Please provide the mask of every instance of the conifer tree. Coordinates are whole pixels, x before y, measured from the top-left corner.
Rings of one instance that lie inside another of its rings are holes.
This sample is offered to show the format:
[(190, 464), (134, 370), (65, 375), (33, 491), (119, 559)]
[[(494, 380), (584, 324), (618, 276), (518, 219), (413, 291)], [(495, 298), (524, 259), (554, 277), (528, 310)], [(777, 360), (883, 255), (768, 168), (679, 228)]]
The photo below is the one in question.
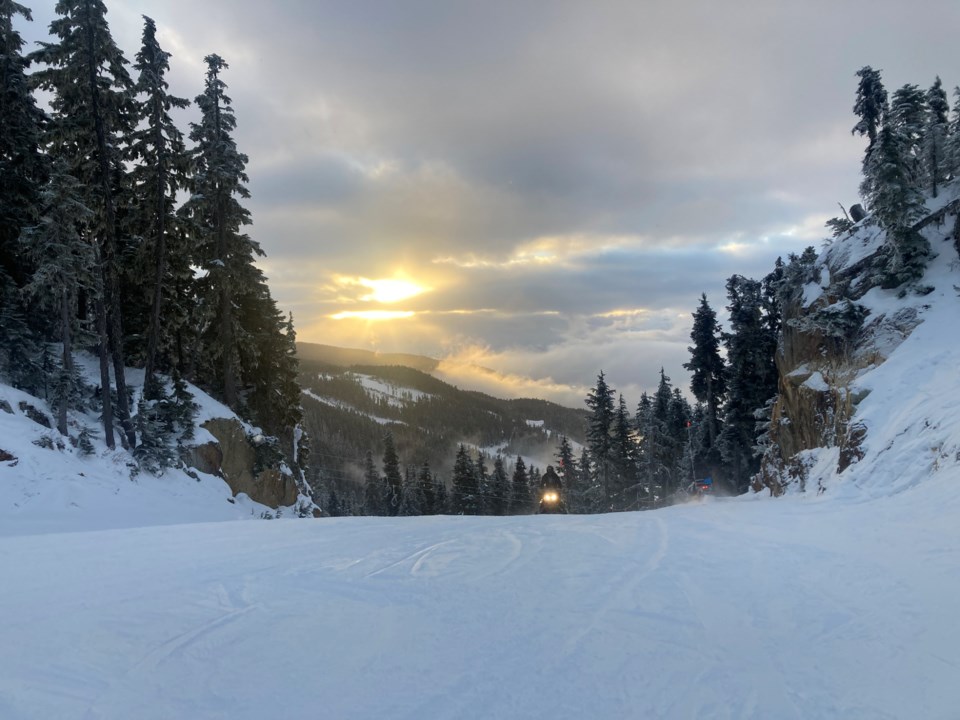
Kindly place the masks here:
[(869, 155), (877, 138), (878, 131), (887, 107), (887, 93), (882, 83), (880, 71), (874, 70), (869, 66), (864, 66), (855, 75), (860, 78), (853, 112), (860, 118), (852, 130), (852, 134), (866, 135), (869, 142), (865, 153), (865, 157)]
[(557, 462), (556, 473), (560, 478), (565, 490), (567, 506), (574, 512), (580, 512), (582, 488), (576, 461), (571, 444), (567, 436), (563, 434), (555, 456)]
[(587, 441), (594, 463), (598, 481), (603, 490), (603, 500), (606, 504), (611, 496), (610, 482), (612, 471), (611, 463), (612, 431), (615, 415), (613, 396), (615, 391), (607, 384), (603, 371), (598, 374), (597, 384), (588, 395), (585, 401), (590, 413), (587, 423)]
[(581, 454), (578, 462), (580, 495), (578, 512), (587, 513), (594, 513), (601, 512), (604, 508), (604, 502), (603, 489), (599, 482), (598, 474), (592, 464), (592, 459), (588, 447), (584, 446), (581, 450)]
[(400, 472), (399, 461), (392, 432), (388, 431), (384, 436), (383, 475), (385, 486), (385, 496), (386, 514), (393, 516), (398, 514), (403, 494), (403, 480)]
[(184, 311), (164, 312), (164, 297), (173, 281), (182, 281), (191, 275), (187, 247), (170, 246), (180, 235), (175, 232), (176, 220), (174, 209), (177, 192), (186, 187), (188, 160), (182, 134), (170, 116), (171, 110), (189, 107), (189, 101), (169, 94), (165, 76), (168, 72), (170, 54), (161, 49), (156, 38), (156, 25), (150, 17), (144, 17), (142, 45), (134, 66), (139, 74), (134, 90), (138, 95), (136, 108), (139, 124), (133, 133), (128, 153), (136, 163), (131, 173), (135, 200), (129, 222), (134, 231), (143, 237), (142, 254), (150, 258), (149, 271), (150, 305), (144, 366), (145, 370), (144, 390), (147, 397), (152, 399), (156, 389), (155, 373), (162, 330), (172, 337), (177, 328), (170, 328), (170, 318), (182, 323), (186, 315)]
[(490, 492), (488, 508), (489, 514), (499, 516), (506, 515), (509, 509), (510, 491), (509, 480), (505, 469), (503, 456), (498, 453), (494, 460), (493, 472), (490, 477)]
[(677, 462), (679, 454), (677, 435), (673, 426), (672, 408), (674, 397), (670, 376), (666, 376), (664, 368), (661, 368), (660, 379), (657, 390), (651, 400), (650, 418), (646, 431), (650, 439), (648, 450), (653, 471), (652, 478), (655, 484), (661, 488), (664, 498), (677, 490)]
[(95, 215), (85, 228), (94, 238), (98, 252), (102, 286), (97, 305), (103, 423), (107, 445), (113, 447), (113, 402), (110, 392), (109, 368), (112, 361), (116, 386), (116, 411), (127, 446), (134, 448), (136, 441), (126, 388), (119, 272), (120, 237), (118, 219), (118, 207), (126, 174), (121, 153), (121, 141), (132, 131), (135, 120), (132, 103), (132, 81), (126, 69), (127, 62), (111, 36), (102, 0), (59, 0), (55, 8), (59, 17), (50, 24), (50, 31), (60, 42), (45, 42), (29, 57), (44, 64), (33, 76), (39, 87), (52, 93), (51, 106), (55, 115), (46, 139), (50, 154), (68, 161), (68, 174), (76, 178), (87, 192), (83, 202)]
[[(0, 106), (0, 288), (22, 287), (26, 280), (27, 264), (21, 256), (20, 234), (22, 229), (35, 223), (39, 215), (40, 197), (47, 173), (46, 159), (41, 152), (41, 133), (45, 118), (30, 90), (26, 69), (29, 61), (22, 55), (23, 39), (13, 26), (16, 17), (32, 20), (30, 9), (12, 0), (0, 0), (0, 95), (4, 99)], [(5, 344), (4, 331), (11, 327), (0, 322), (0, 344)], [(0, 305), (0, 314), (6, 305)], [(0, 303), (6, 303), (1, 296)]]
[(417, 516), (423, 514), (423, 504), (419, 489), (417, 478), (415, 473), (409, 467), (405, 469), (402, 491), (402, 497), (399, 508), (399, 516)]
[(453, 469), (452, 489), (450, 500), (450, 510), (452, 514), (463, 515), (475, 515), (480, 513), (480, 507), (476, 469), (464, 445), (460, 444)]
[(888, 234), (881, 258), (884, 287), (896, 287), (904, 282), (916, 279), (922, 274), (929, 252), (929, 243), (911, 226), (924, 215), (925, 205), (909, 160), (902, 135), (886, 124), (881, 130), (865, 167), (862, 190), (875, 219)]
[(241, 374), (240, 352), (248, 339), (236, 310), (245, 294), (262, 289), (264, 277), (254, 264), (254, 257), (264, 255), (258, 244), (241, 230), (252, 221), (239, 200), (248, 198), (246, 167), (248, 158), (237, 149), (232, 133), (236, 127), (236, 119), (220, 73), (229, 67), (219, 55), (206, 55), (207, 72), (204, 92), (195, 99), (201, 114), (200, 122), (191, 123), (190, 138), (196, 145), (192, 152), (194, 171), (191, 181), (191, 195), (180, 210), (194, 247), (194, 262), (205, 273), (199, 288), (203, 319), (200, 325), (210, 328), (213, 337), (202, 337), (203, 350), (214, 376), (214, 383), (228, 406), (239, 410)]
[(299, 367), (296, 351), (296, 335), (292, 316), (284, 316), (277, 307), (266, 285), (262, 284), (244, 296), (239, 308), (243, 315), (240, 324), (249, 340), (241, 350), (243, 374), (243, 388), (248, 410), (254, 421), (270, 433), (281, 438), (287, 455), (292, 453), (293, 432), (302, 420), (301, 391), (298, 381)]
[(62, 348), (59, 376), (55, 384), (55, 402), (58, 430), (63, 435), (67, 435), (67, 410), (74, 402), (79, 391), (73, 359), (74, 342), (80, 332), (77, 307), (79, 294), (83, 292), (92, 293), (95, 286), (95, 260), (92, 248), (80, 235), (79, 229), (92, 213), (80, 199), (79, 183), (66, 173), (65, 163), (60, 160), (55, 167), (49, 183), (42, 196), (43, 214), (38, 225), (24, 231), (24, 243), (26, 252), (35, 271), (24, 290), (30, 296), (36, 298), (41, 309), (52, 312), (58, 321), (58, 339)]
[(535, 505), (538, 501), (540, 494), (540, 488), (541, 472), (536, 466), (530, 465), (527, 469), (528, 489), (532, 504)]
[(514, 515), (523, 514), (528, 514), (532, 508), (532, 499), (529, 492), (528, 477), (526, 467), (522, 457), (518, 455), (512, 476), (510, 502), (509, 507), (510, 513)]
[(678, 388), (673, 388), (667, 416), (667, 425), (671, 440), (673, 455), (671, 459), (671, 472), (675, 482), (675, 486), (681, 489), (693, 478), (685, 473), (685, 464), (684, 452), (690, 441), (693, 414), (689, 404)]
[(447, 514), (449, 511), (449, 499), (446, 485), (440, 477), (436, 475), (435, 480), (435, 499), (436, 503), (435, 508), (435, 514)]
[(490, 514), (488, 508), (491, 493), (490, 480), (485, 463), (485, 456), (482, 451), (478, 451), (475, 466), (475, 474), (477, 479), (478, 493), (478, 514)]
[(611, 463), (615, 474), (615, 487), (613, 491), (617, 497), (617, 507), (626, 508), (631, 502), (625, 494), (626, 490), (636, 485), (636, 450), (632, 434), (633, 424), (630, 418), (624, 397), (620, 393), (612, 429)]
[(387, 515), (387, 510), (380, 476), (374, 464), (372, 452), (368, 450), (365, 457), (364, 466), (364, 510), (366, 515), (375, 516)]
[(428, 462), (424, 462), (419, 472), (417, 479), (420, 497), (422, 501), (421, 513), (425, 515), (432, 515), (438, 513), (436, 485), (432, 476)]
[(884, 124), (891, 127), (899, 136), (903, 162), (915, 183), (919, 185), (921, 177), (921, 160), (927, 116), (926, 94), (916, 84), (906, 84), (895, 91), (891, 101), (889, 118)]
[(951, 114), (948, 133), (946, 158), (947, 164), (947, 173), (949, 177), (954, 178), (960, 177), (960, 85), (954, 88), (953, 95), (955, 99)]
[(776, 372), (772, 350), (777, 338), (770, 338), (773, 325), (765, 317), (765, 307), (769, 312), (769, 305), (765, 303), (762, 283), (735, 274), (727, 282), (731, 331), (723, 334), (729, 368), (727, 401), (724, 410), (724, 423), (719, 442), (722, 455), (731, 475), (731, 489), (738, 493), (746, 490), (750, 478), (760, 466), (753, 449), (758, 435), (754, 413), (762, 408), (776, 392)]
[(691, 355), (690, 362), (684, 364), (684, 368), (691, 372), (691, 391), (696, 399), (705, 404), (704, 428), (708, 441), (706, 462), (716, 466), (719, 462), (719, 452), (710, 452), (715, 448), (720, 429), (720, 412), (726, 392), (725, 366), (720, 351), (721, 331), (714, 311), (709, 304), (706, 295), (702, 294), (699, 307), (693, 315), (693, 328), (690, 335), (693, 345), (687, 348)]
[(942, 86), (941, 78), (937, 76), (934, 83), (926, 93), (926, 106), (927, 110), (924, 134), (923, 161), (924, 175), (933, 198), (937, 198), (940, 184), (949, 174), (949, 165), (947, 158), (947, 145), (949, 126), (949, 105), (946, 93)]
[(41, 136), (45, 115), (36, 105), (25, 70), (28, 64), (22, 53), (23, 40), (13, 26), (16, 16), (31, 20), (31, 13), (26, 7), (10, 0), (0, 0), (0, 97), (4, 98), (0, 104), (0, 374), (16, 387), (36, 393), (47, 383), (42, 369), (46, 356), (36, 322), (31, 322), (20, 291), (32, 272), (28, 260), (22, 252), (22, 230), (36, 223), (40, 210), (40, 196), (47, 173), (46, 156), (41, 153)]
[(339, 497), (334, 488), (331, 488), (328, 498), (327, 505), (327, 512), (330, 517), (339, 517), (343, 516), (343, 509)]

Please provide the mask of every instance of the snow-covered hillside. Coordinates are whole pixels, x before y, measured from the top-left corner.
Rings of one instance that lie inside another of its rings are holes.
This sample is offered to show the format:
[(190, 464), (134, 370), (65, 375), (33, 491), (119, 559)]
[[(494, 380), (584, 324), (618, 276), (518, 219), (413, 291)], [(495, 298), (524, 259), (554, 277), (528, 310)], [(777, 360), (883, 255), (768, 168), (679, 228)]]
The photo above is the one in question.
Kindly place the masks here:
[[(70, 435), (75, 439), (82, 427), (90, 430), (93, 452), (87, 455), (41, 421), (54, 426), (52, 410), (43, 401), (0, 383), (0, 452), (0, 510), (0, 536), (37, 533), (120, 528), (258, 517), (270, 509), (242, 495), (235, 497), (223, 478), (194, 470), (167, 469), (160, 477), (138, 471), (129, 453), (121, 449), (109, 450), (98, 437), (101, 433), (95, 413), (70, 413)], [(237, 418), (232, 411), (194, 387), (190, 388), (198, 407), (194, 443), (200, 444), (214, 439), (199, 425), (212, 418)], [(143, 372), (133, 369), (128, 370), (128, 385), (137, 397), (142, 388)], [(97, 375), (93, 358), (80, 355), (81, 370), (92, 380)]]
[[(863, 268), (884, 242), (885, 232), (867, 222), (826, 249), (818, 259), (816, 269), (821, 281), (803, 287), (802, 324), (815, 312), (824, 317), (854, 305), (866, 316), (854, 346), (839, 352), (813, 343), (797, 354), (802, 362), (785, 379), (797, 378), (801, 397), (793, 406), (803, 405), (803, 390), (818, 403), (818, 434), (825, 447), (805, 451), (801, 456), (809, 471), (805, 487), (854, 496), (886, 496), (942, 475), (960, 482), (960, 386), (956, 361), (960, 351), (960, 261), (951, 235), (952, 219), (948, 224), (930, 224), (923, 230), (934, 255), (922, 279), (912, 286), (889, 289), (873, 287), (865, 292), (857, 287), (867, 275)], [(838, 442), (830, 422), (833, 412), (839, 419), (849, 402), (853, 409)], [(933, 204), (932, 213), (956, 196), (960, 187), (953, 187)], [(854, 462), (838, 473), (845, 439)], [(804, 334), (787, 339), (786, 356), (793, 354), (789, 345), (804, 346)], [(788, 404), (782, 422), (797, 422)], [(818, 327), (815, 320), (805, 338), (814, 338)]]

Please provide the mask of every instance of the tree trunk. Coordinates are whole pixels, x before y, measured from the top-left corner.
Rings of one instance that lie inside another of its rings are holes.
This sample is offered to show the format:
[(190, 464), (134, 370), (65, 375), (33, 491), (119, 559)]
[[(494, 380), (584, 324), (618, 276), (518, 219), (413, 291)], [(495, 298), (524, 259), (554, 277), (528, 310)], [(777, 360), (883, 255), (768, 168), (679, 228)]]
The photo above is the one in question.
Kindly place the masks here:
[[(220, 317), (219, 340), (221, 345), (224, 401), (227, 406), (236, 409), (238, 397), (237, 383), (233, 359), (234, 353), (234, 345), (232, 315), (232, 295), (229, 290), (227, 267), (227, 251), (224, 189), (218, 185), (215, 206), (216, 248), (222, 276), (220, 287)], [(214, 110), (216, 134), (219, 142), (221, 133), (221, 125), (219, 103), (221, 98), (217, 97)]]
[(157, 393), (155, 374), (155, 367), (160, 327), (160, 317), (162, 301), (162, 291), (165, 272), (165, 223), (166, 219), (165, 206), (165, 178), (166, 172), (164, 146), (162, 127), (158, 118), (157, 100), (155, 101), (154, 114), (155, 134), (158, 156), (155, 193), (156, 210), (155, 239), (155, 280), (151, 319), (148, 334), (144, 389), (150, 399), (156, 399)]
[(97, 321), (97, 329), (99, 340), (99, 350), (98, 348), (100, 370), (101, 386), (102, 418), (105, 441), (108, 448), (115, 449), (115, 443), (113, 425), (113, 409), (110, 391), (110, 375), (108, 351), (108, 341), (105, 309), (102, 297), (98, 294), (94, 304)]
[(136, 438), (130, 414), (125, 381), (125, 366), (122, 347), (123, 337), (116, 273), (116, 219), (110, 177), (106, 138), (97, 85), (97, 70), (93, 63), (95, 38), (90, 17), (89, 1), (87, 4), (87, 25), (88, 77), (91, 96), (91, 105), (96, 133), (101, 190), (104, 198), (105, 222), (102, 246), (101, 269), (104, 286), (105, 324), (114, 371), (117, 394), (117, 413), (123, 432), (123, 441), (130, 449), (136, 446)]
[(62, 388), (58, 401), (58, 430), (63, 437), (68, 435), (67, 418), (70, 390), (73, 374), (71, 326), (71, 319), (69, 298), (70, 294), (67, 288), (63, 287), (61, 291), (61, 336), (63, 352), (62, 359), (62, 382), (66, 382), (66, 388)]

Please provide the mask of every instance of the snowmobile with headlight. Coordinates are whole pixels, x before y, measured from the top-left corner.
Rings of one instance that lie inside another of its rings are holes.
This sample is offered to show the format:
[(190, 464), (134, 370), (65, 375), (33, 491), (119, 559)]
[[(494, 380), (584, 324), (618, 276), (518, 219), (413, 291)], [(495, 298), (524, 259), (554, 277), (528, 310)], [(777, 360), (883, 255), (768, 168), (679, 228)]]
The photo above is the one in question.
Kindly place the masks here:
[(541, 479), (540, 490), (540, 497), (538, 513), (542, 514), (565, 513), (567, 512), (566, 506), (563, 500), (562, 491), (562, 483), (559, 477), (551, 466), (548, 466)]

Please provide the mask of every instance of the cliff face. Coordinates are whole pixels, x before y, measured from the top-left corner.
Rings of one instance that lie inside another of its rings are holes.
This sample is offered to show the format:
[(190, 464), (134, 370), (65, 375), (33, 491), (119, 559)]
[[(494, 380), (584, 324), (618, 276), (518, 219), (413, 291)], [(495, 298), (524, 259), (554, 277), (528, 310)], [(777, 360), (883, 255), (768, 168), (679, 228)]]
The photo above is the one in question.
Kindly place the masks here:
[(282, 471), (282, 465), (275, 467), (259, 467), (264, 463), (258, 457), (258, 445), (255, 438), (250, 438), (237, 420), (230, 418), (213, 418), (200, 425), (214, 437), (214, 441), (199, 444), (189, 449), (184, 459), (189, 466), (201, 471), (221, 477), (226, 481), (234, 495), (244, 493), (253, 500), (273, 508), (292, 505), (297, 502), (299, 490), (293, 476)]
[[(935, 288), (926, 278), (910, 286), (882, 290), (869, 275), (877, 253), (883, 251), (885, 233), (867, 220), (858, 224), (851, 233), (839, 239), (815, 257), (808, 254), (790, 264), (783, 299), (783, 331), (776, 359), (779, 376), (778, 398), (771, 410), (769, 438), (759, 475), (754, 480), (754, 490), (768, 489), (776, 496), (791, 488), (809, 491), (808, 482), (815, 478), (818, 491), (824, 490), (828, 475), (839, 476), (864, 457), (866, 442), (871, 429), (858, 415), (859, 404), (872, 392), (871, 384), (860, 380), (884, 363), (923, 320)], [(934, 262), (939, 255), (941, 268), (956, 260), (953, 231), (960, 223), (940, 209), (938, 222), (929, 218), (919, 227), (931, 244)], [(940, 280), (939, 294), (950, 289)], [(829, 474), (823, 464), (827, 455), (830, 459)], [(811, 469), (817, 464), (816, 478), (811, 477)], [(944, 206), (956, 213), (955, 204)]]

